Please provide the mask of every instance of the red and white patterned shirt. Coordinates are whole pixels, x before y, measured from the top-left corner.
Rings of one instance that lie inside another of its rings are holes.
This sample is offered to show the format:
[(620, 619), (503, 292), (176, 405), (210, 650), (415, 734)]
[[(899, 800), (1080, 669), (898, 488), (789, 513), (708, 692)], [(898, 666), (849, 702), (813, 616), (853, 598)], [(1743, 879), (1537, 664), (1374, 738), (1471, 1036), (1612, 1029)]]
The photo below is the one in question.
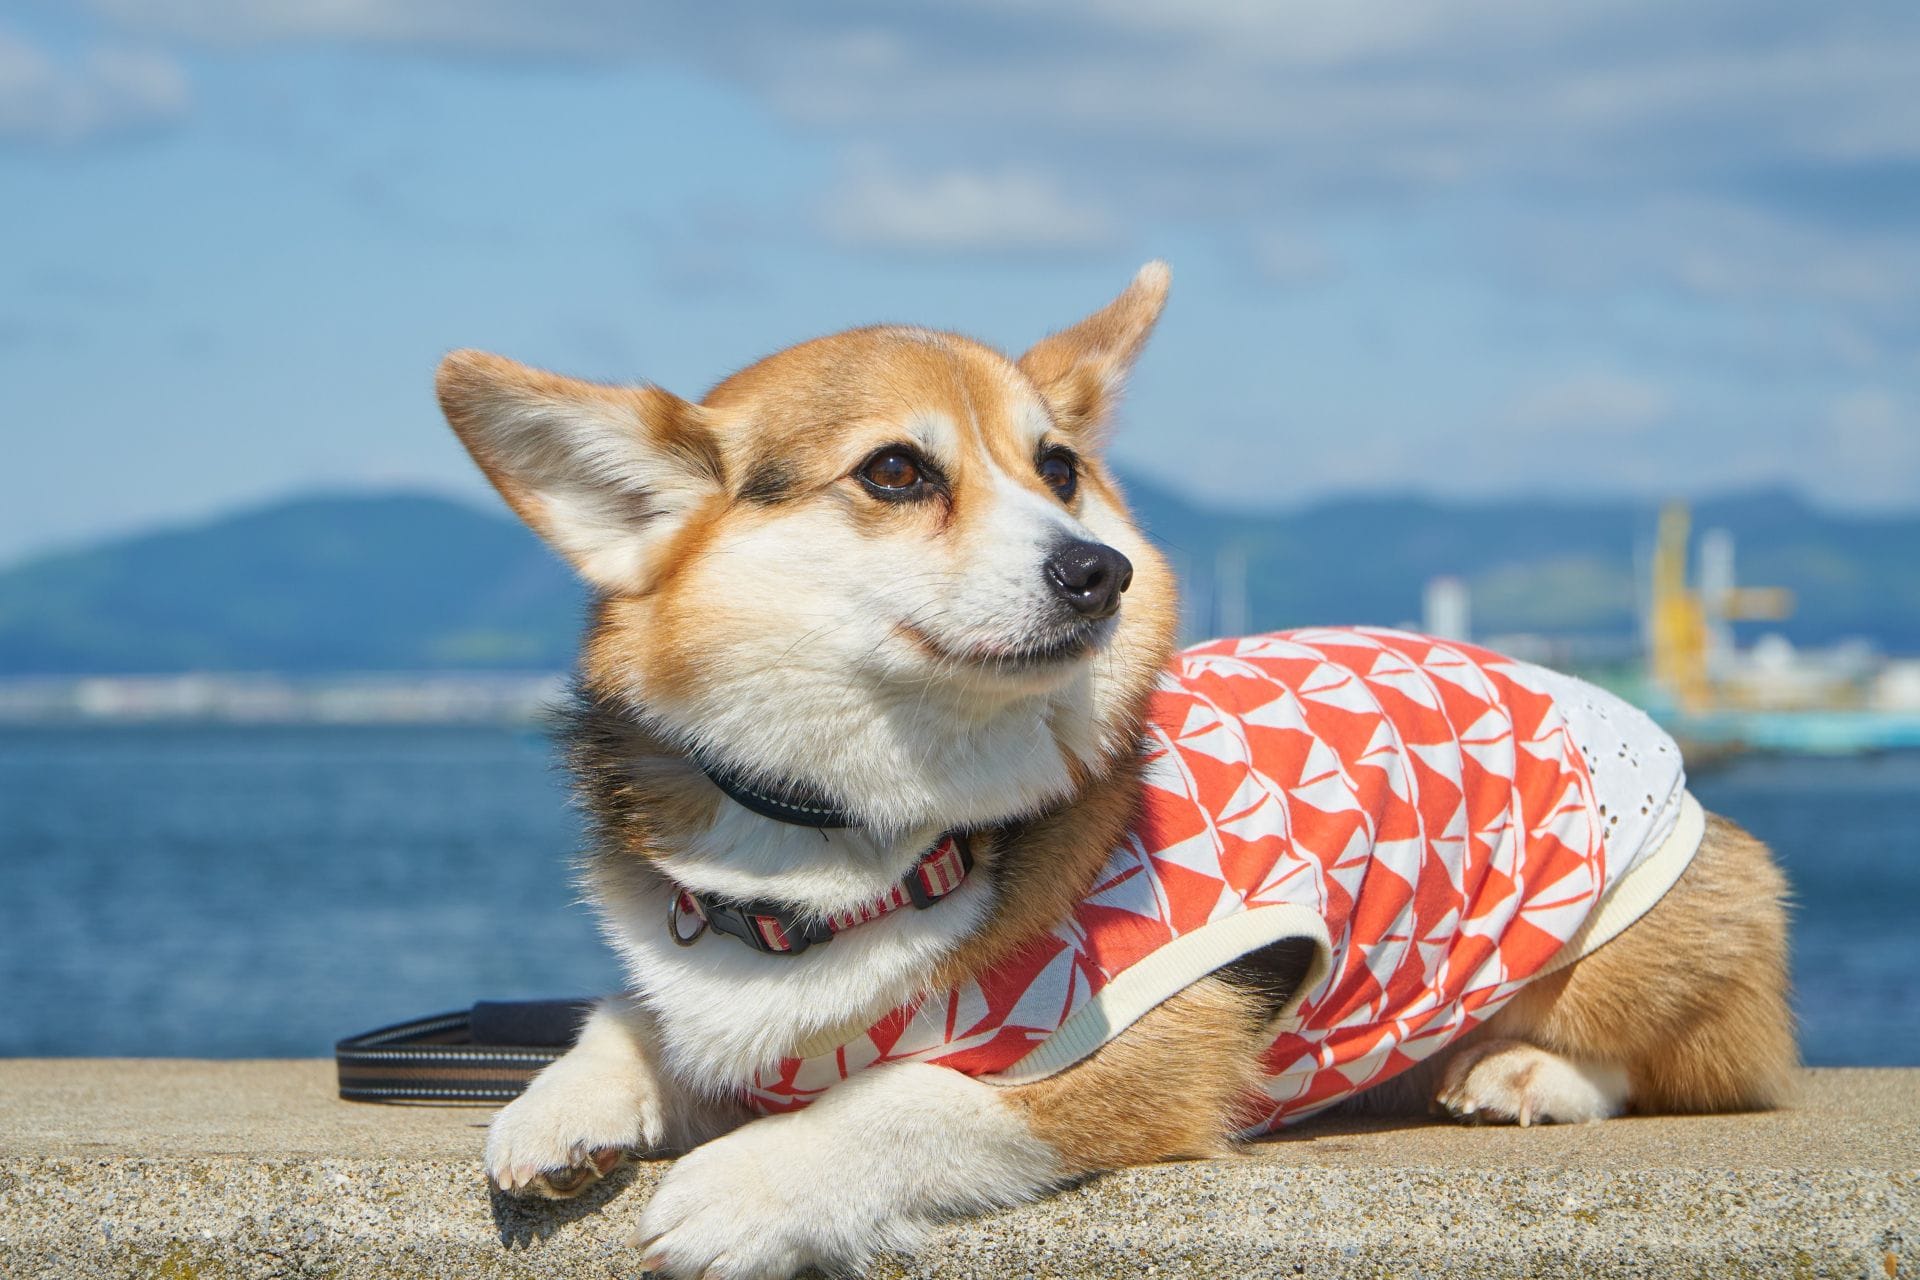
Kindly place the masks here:
[(895, 1010), (833, 1052), (786, 1060), (756, 1076), (746, 1098), (758, 1111), (794, 1110), (855, 1071), (890, 1062), (929, 1062), (1009, 1085), (1043, 1077), (1081, 1060), (1163, 999), (1234, 959), (1284, 938), (1312, 938), (1319, 961), (1272, 1029), (1258, 1134), (1394, 1076), (1485, 1020), (1529, 980), (1603, 943), (1655, 902), (1690, 860), (1702, 824), (1671, 740), (1631, 706), (1579, 681), (1469, 646), (1379, 629), (1317, 629), (1212, 642), (1181, 653), (1150, 703), (1141, 813), (1074, 914), (1016, 956), (955, 990), (933, 993)]

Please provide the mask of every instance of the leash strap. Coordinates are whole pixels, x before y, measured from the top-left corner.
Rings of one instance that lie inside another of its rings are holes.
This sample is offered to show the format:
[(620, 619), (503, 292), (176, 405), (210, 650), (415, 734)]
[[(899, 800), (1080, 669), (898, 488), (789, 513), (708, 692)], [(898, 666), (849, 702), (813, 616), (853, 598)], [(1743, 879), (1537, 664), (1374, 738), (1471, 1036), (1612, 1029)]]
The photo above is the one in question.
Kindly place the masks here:
[(478, 1002), (470, 1009), (402, 1022), (341, 1040), (334, 1046), (339, 1095), (343, 1100), (374, 1103), (441, 1105), (506, 1103), (523, 1092), (534, 1075), (570, 1048), (595, 1001), (583, 999)]

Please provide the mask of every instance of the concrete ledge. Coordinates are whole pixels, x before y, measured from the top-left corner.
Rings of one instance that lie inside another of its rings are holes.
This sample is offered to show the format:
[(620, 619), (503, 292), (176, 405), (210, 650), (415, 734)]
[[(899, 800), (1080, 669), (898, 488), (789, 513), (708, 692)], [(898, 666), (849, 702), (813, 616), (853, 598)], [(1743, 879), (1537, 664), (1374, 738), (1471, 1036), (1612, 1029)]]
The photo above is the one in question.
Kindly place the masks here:
[[(1236, 1160), (1125, 1171), (1044, 1203), (944, 1231), (931, 1251), (889, 1275), (1198, 1276), (1567, 1275), (1920, 1276), (1920, 1071), (1810, 1071), (1796, 1108), (1768, 1115), (1630, 1119), (1577, 1128), (1519, 1130), (1349, 1121), (1315, 1123)], [(180, 1280), (235, 1276), (636, 1276), (638, 1258), (620, 1243), (659, 1172), (649, 1165), (624, 1172), (576, 1203), (529, 1208), (490, 1194), (477, 1170), (484, 1109), (363, 1107), (334, 1100), (329, 1062), (0, 1061), (0, 1273), (8, 1277), (135, 1275)]]

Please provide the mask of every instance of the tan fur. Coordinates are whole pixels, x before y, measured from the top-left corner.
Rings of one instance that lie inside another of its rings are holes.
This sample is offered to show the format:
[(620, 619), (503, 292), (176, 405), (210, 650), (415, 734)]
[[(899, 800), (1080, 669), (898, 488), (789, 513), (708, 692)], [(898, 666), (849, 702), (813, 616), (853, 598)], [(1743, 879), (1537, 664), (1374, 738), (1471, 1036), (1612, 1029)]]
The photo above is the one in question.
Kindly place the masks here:
[[(1023, 396), (1045, 405), (1048, 397), (1000, 353), (959, 335), (878, 326), (817, 339), (777, 353), (722, 381), (695, 407), (657, 388), (608, 387), (566, 378), (480, 352), (455, 352), (442, 365), (439, 383), (443, 409), (485, 473), (522, 518), (551, 539), (549, 516), (483, 444), (473, 424), (504, 402), (576, 400), (610, 405), (632, 413), (696, 470), (734, 488), (691, 517), (660, 556), (660, 573), (602, 601), (586, 640), (583, 667), (589, 687), (611, 694), (643, 670), (656, 693), (669, 694), (699, 681), (710, 646), (712, 603), (694, 569), (720, 528), (767, 518), (736, 491), (752, 477), (780, 476), (783, 500), (817, 497), (833, 489), (861, 457), (898, 436), (897, 422), (916, 411), (937, 411), (957, 423), (969, 447), (950, 463), (951, 498), (932, 509), (882, 506), (852, 495), (836, 496), (847, 516), (869, 537), (914, 530), (964, 548), (970, 528), (969, 489), (985, 480), (989, 461), (1036, 493), (1046, 492), (1008, 415)], [(1116, 379), (1120, 354), (1099, 344), (1119, 342), (1130, 360), (1156, 313), (1131, 291), (1121, 296), (1136, 331), (1128, 347), (1112, 306), (1084, 325), (1044, 341), (1026, 356), (1059, 379), (1077, 351)], [(1116, 645), (1109, 658), (1139, 674), (1162, 663), (1177, 617), (1171, 580), (1162, 563), (1135, 564), (1139, 646)], [(1095, 428), (1116, 399), (1117, 385), (1093, 402), (1077, 402), (1054, 424), (1062, 439), (1076, 439)], [(1089, 447), (1082, 488), (1125, 510), (1118, 486)]]
[(1614, 1062), (1628, 1071), (1633, 1108), (1654, 1112), (1733, 1110), (1776, 1106), (1787, 1097), (1798, 1058), (1787, 994), (1786, 883), (1764, 845), (1733, 823), (1714, 815), (1694, 862), (1663, 900), (1618, 938), (1562, 972), (1526, 988), (1489, 1023), (1486, 1034), (1519, 1038), (1569, 1056)]
[[(502, 401), (575, 398), (628, 408), (717, 482), (734, 486), (687, 520), (663, 554), (659, 575), (597, 602), (582, 651), (584, 689), (616, 710), (638, 670), (655, 693), (670, 696), (705, 679), (714, 624), (712, 603), (694, 571), (719, 530), (770, 517), (762, 506), (828, 496), (869, 536), (882, 536), (931, 518), (923, 508), (893, 508), (833, 492), (854, 462), (899, 435), (897, 422), (916, 411), (939, 411), (958, 425), (969, 446), (948, 464), (952, 498), (941, 506), (938, 526), (909, 531), (964, 545), (970, 528), (969, 488), (985, 481), (989, 462), (1037, 494), (1048, 492), (1031, 465), (1030, 447), (1009, 416), (1023, 399), (1051, 407), (1049, 388), (1083, 365), (1104, 390), (1057, 411), (1056, 432), (1074, 441), (1099, 426), (1117, 398), (1117, 380), (1145, 340), (1166, 293), (1163, 271), (1080, 324), (1040, 342), (1018, 368), (998, 352), (960, 335), (889, 326), (853, 330), (784, 349), (725, 379), (695, 407), (655, 388), (615, 388), (580, 382), (480, 353), (459, 351), (443, 362), (439, 390), (448, 418), (495, 485), (535, 530), (549, 534), (544, 514), (482, 444), (474, 422)], [(983, 833), (977, 851), (1008, 880), (994, 922), (946, 972), (969, 972), (1055, 920), (1090, 882), (1133, 811), (1130, 739), (1123, 739), (1104, 775), (1088, 776), (1077, 804), (1011, 832)], [(618, 777), (605, 771), (585, 784), (595, 813), (620, 815), (611, 828), (626, 852), (647, 859), (711, 817), (712, 791), (671, 747), (630, 726), (621, 732), (629, 761), (656, 762)], [(1136, 691), (1119, 722), (1133, 723), (1172, 647), (1178, 605), (1166, 565), (1153, 555), (1138, 562), (1122, 639), (1101, 656)], [(1083, 453), (1082, 489), (1125, 511), (1118, 486), (1093, 452)], [(757, 480), (756, 498), (742, 501), (739, 489)], [(1028, 381), (1027, 364), (1048, 380), (1048, 387)]]
[(1257, 1000), (1221, 979), (1209, 977), (1161, 1004), (1088, 1059), (1046, 1080), (1006, 1090), (1009, 1102), (1024, 1111), (1034, 1132), (1054, 1148), (1069, 1173), (1079, 1174), (1164, 1160), (1221, 1156), (1229, 1151), (1228, 1136), (1239, 1126), (1241, 1110), (1257, 1081), (1265, 1018)]
[(1137, 356), (1165, 302), (1170, 279), (1165, 268), (1144, 270), (1128, 289), (1099, 312), (1037, 343), (1021, 358), (1020, 367), (1042, 390), (1058, 419), (1083, 436), (1096, 437), (1107, 422), (1125, 376)]
[(1134, 816), (1137, 803), (1138, 764), (1124, 760), (1107, 776), (1092, 781), (1074, 803), (1012, 832), (996, 833), (984, 856), (1000, 888), (995, 908), (986, 925), (949, 959), (933, 979), (936, 990), (962, 984), (1029, 939), (1042, 934), (1066, 917), (1095, 881), (1110, 852)]
[[(1787, 996), (1785, 881), (1760, 841), (1715, 815), (1693, 864), (1655, 909), (1594, 954), (1527, 988), (1483, 1027), (1450, 1050), (1348, 1103), (1357, 1112), (1412, 1114), (1427, 1111), (1450, 1062), (1492, 1039), (1513, 1039), (1577, 1060), (1620, 1065), (1629, 1075), (1629, 1107), (1644, 1112), (1720, 1111), (1772, 1107), (1787, 1101), (1798, 1060)], [(1262, 1031), (1265, 1002), (1254, 990), (1212, 978), (1162, 1005), (1073, 1069), (1010, 1092), (1076, 1172), (1218, 1153), (1237, 1125), (1237, 1104), (1253, 1086), (1267, 1037)]]
[[(513, 508), (558, 546), (551, 509), (493, 451), (488, 422), (530, 404), (571, 403), (619, 411), (684, 479), (690, 498), (640, 575), (602, 587), (582, 654), (582, 698), (571, 737), (572, 763), (597, 830), (592, 858), (639, 875), (713, 826), (722, 798), (677, 743), (644, 724), (642, 697), (673, 701), (725, 683), (711, 655), (752, 610), (715, 597), (715, 558), (727, 541), (798, 513), (826, 514), (862, 538), (896, 547), (915, 573), (966, 566), (972, 541), (991, 534), (993, 487), (1014, 483), (1046, 502), (1059, 501), (1035, 469), (1036, 438), (1073, 447), (1085, 465), (1068, 511), (1126, 508), (1098, 452), (1122, 382), (1166, 300), (1166, 270), (1152, 265), (1103, 310), (1037, 344), (1016, 362), (963, 336), (890, 326), (856, 330), (788, 348), (725, 379), (696, 406), (654, 388), (601, 388), (475, 353), (456, 353), (443, 364), (439, 389), (449, 420)], [(1661, 904), (1596, 954), (1525, 990), (1456, 1052), (1500, 1037), (1572, 1059), (1622, 1067), (1633, 1108), (1664, 1111), (1769, 1106), (1784, 1098), (1796, 1058), (1786, 994), (1785, 885), (1762, 844), (1716, 817), (1693, 864)], [(1257, 1080), (1276, 992), (1243, 972), (1222, 971), (1163, 1003), (1074, 1068), (1004, 1094), (1071, 1173), (1224, 1152)], [(1133, 735), (1174, 642), (1178, 598), (1165, 560), (1144, 546), (1133, 557), (1135, 579), (1111, 642), (1095, 658), (1116, 693), (1091, 727), (1083, 710), (1054, 709), (1047, 724), (1073, 783), (1071, 798), (1048, 811), (974, 834), (978, 873), (997, 888), (986, 922), (928, 977), (929, 989), (954, 987), (1065, 917), (1091, 884), (1133, 817), (1140, 787)], [(853, 478), (864, 459), (935, 416), (954, 433), (938, 498), (908, 505), (878, 501)], [(1426, 1104), (1447, 1064), (1443, 1056), (1378, 1088), (1359, 1105), (1397, 1110)], [(933, 678), (948, 679), (967, 661), (904, 619), (885, 641), (916, 648)], [(647, 519), (646, 495), (635, 493), (636, 519)]]
[[(594, 403), (631, 418), (637, 428), (665, 452), (717, 484), (725, 483), (725, 464), (711, 426), (700, 410), (659, 387), (607, 387), (531, 368), (490, 353), (462, 349), (444, 358), (437, 373), (437, 394), (445, 416), (484, 473), (517, 514), (545, 538), (554, 539), (551, 514), (486, 443), (478, 425), (488, 417), (532, 405)], [(645, 591), (650, 584), (635, 583), (635, 591)]]
[(1393, 1079), (1351, 1104), (1357, 1110), (1393, 1113), (1424, 1111), (1451, 1057), (1490, 1037), (1524, 1041), (1570, 1059), (1621, 1066), (1628, 1073), (1630, 1109), (1655, 1113), (1740, 1110), (1778, 1106), (1789, 1098), (1798, 1057), (1788, 996), (1787, 885), (1765, 846), (1735, 824), (1711, 815), (1700, 850), (1674, 887), (1645, 916), (1590, 956), (1525, 988), (1489, 1022), (1441, 1057)]

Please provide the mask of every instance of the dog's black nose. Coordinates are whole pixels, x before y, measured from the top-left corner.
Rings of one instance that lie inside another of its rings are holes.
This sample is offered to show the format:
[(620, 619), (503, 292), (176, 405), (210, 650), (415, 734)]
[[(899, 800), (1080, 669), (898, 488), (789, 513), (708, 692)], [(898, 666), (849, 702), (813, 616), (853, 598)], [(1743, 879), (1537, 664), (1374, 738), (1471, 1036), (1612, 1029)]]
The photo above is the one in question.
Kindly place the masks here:
[(1090, 541), (1075, 539), (1060, 543), (1045, 560), (1046, 576), (1058, 595), (1077, 613), (1093, 619), (1107, 618), (1119, 610), (1121, 596), (1131, 584), (1133, 569), (1129, 559), (1112, 547)]

